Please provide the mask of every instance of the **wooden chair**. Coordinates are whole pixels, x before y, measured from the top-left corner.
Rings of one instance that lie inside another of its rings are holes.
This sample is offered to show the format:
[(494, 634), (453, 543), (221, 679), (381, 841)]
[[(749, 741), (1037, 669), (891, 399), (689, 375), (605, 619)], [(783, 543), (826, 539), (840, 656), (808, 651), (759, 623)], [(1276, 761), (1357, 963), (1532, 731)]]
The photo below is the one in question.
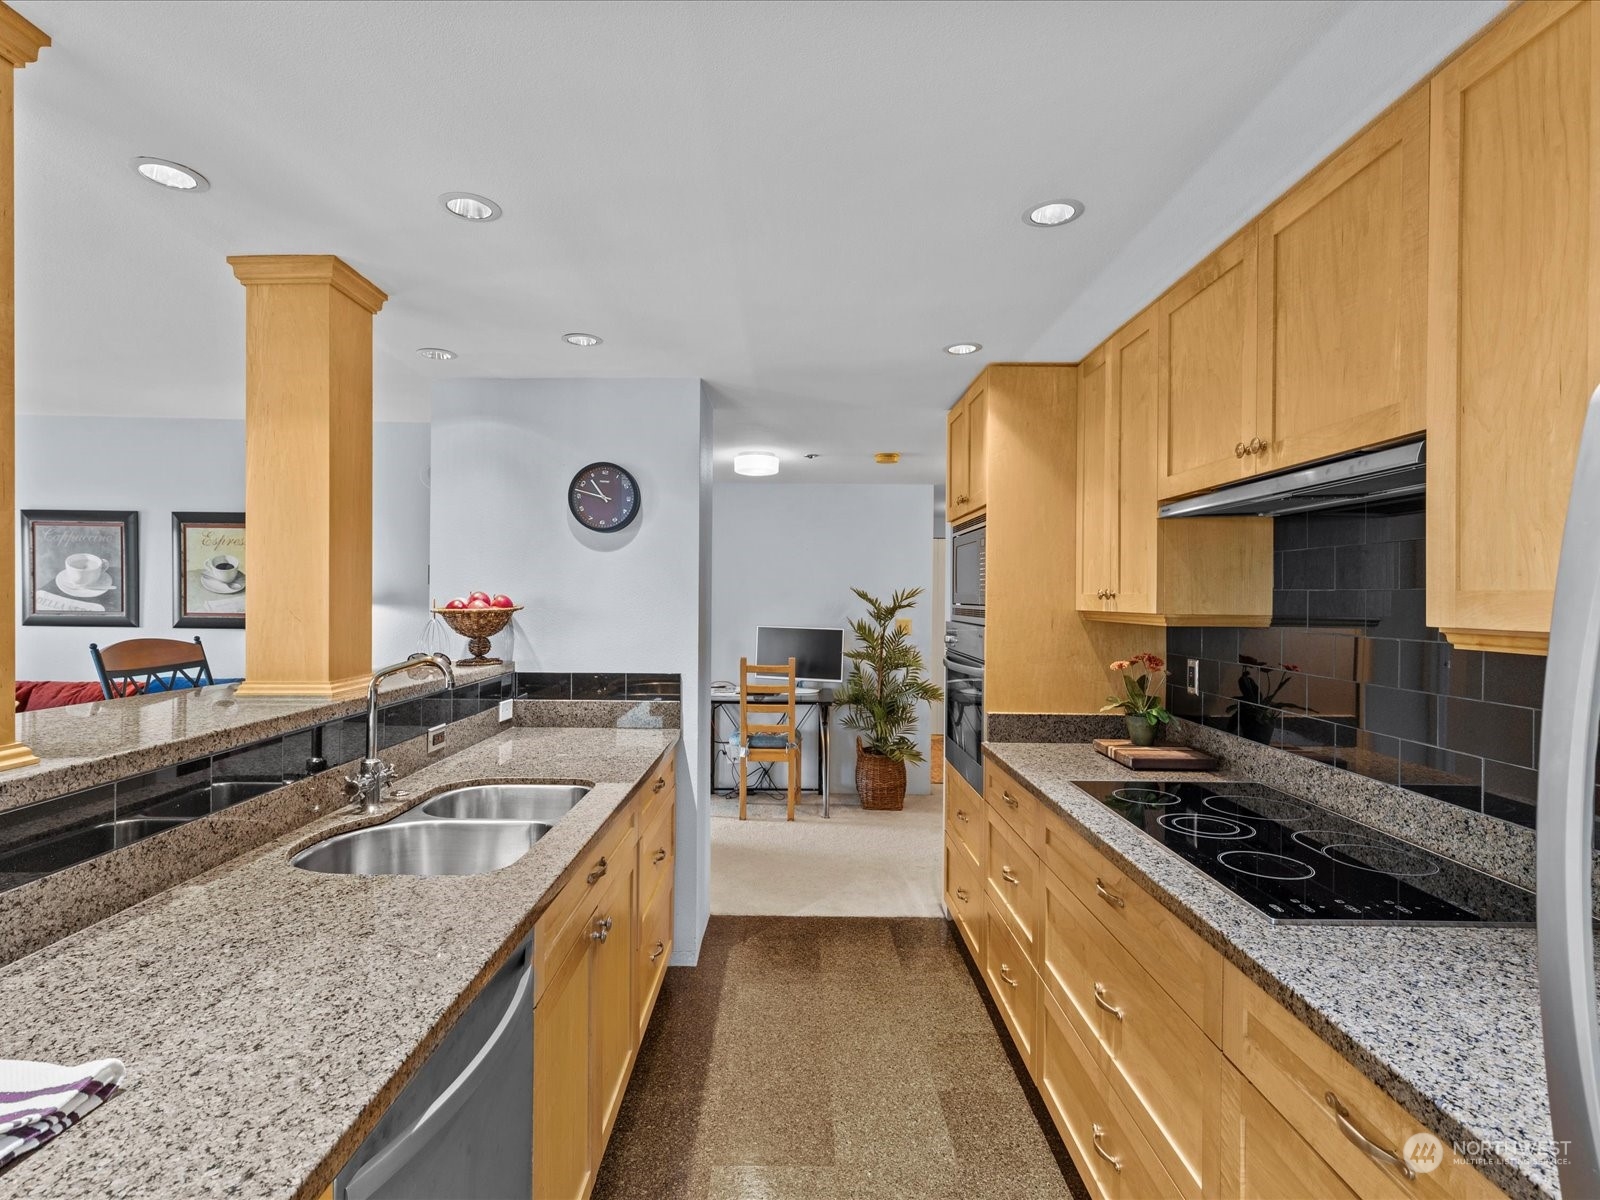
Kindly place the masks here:
[(194, 689), (214, 683), (214, 678), (200, 638), (196, 636), (191, 643), (173, 639), (141, 638), (127, 640), (101, 648), (91, 642), (90, 651), (105, 699), (132, 694), (134, 683), (142, 690), (148, 690), (152, 680), (157, 681), (163, 690), (173, 690), (180, 678)]
[[(791, 657), (785, 666), (751, 664), (742, 657), (740, 662), (739, 787), (739, 819), (746, 820), (747, 770), (749, 761), (787, 764), (787, 820), (793, 821), (801, 780), (801, 747), (796, 718), (796, 660)], [(778, 718), (776, 722), (751, 721), (752, 715)], [(781, 680), (757, 679), (753, 676), (783, 676)]]

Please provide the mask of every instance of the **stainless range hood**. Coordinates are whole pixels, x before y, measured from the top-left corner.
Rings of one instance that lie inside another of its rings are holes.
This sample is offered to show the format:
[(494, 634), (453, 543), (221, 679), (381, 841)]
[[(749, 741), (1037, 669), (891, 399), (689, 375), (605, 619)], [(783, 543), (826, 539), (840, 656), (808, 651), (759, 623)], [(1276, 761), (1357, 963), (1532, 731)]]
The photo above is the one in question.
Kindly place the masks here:
[(1330, 509), (1424, 493), (1425, 487), (1425, 442), (1417, 440), (1253, 479), (1161, 505), (1158, 513), (1163, 518), (1238, 515), (1279, 515)]

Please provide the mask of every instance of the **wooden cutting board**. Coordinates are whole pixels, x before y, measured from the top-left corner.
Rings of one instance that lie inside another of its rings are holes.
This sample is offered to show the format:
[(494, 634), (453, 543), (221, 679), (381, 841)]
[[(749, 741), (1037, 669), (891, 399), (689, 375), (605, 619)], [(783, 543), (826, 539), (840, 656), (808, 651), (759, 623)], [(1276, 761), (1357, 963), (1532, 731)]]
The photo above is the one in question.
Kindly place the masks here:
[(1121, 765), (1136, 770), (1193, 771), (1212, 771), (1219, 766), (1218, 759), (1190, 747), (1172, 746), (1135, 747), (1129, 739), (1095, 739), (1092, 743), (1097, 750)]

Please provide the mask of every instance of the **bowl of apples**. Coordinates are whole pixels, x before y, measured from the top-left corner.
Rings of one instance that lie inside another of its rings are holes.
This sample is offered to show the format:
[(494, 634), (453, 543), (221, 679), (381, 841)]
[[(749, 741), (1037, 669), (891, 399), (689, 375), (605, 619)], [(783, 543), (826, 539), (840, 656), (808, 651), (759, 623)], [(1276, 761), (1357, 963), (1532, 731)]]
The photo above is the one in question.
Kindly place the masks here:
[(457, 660), (456, 666), (476, 666), (499, 665), (503, 660), (487, 656), (491, 647), (490, 638), (504, 630), (514, 614), (522, 608), (505, 595), (475, 591), (464, 597), (457, 597), (432, 609), (452, 631), (469, 639), (468, 647), (471, 657)]

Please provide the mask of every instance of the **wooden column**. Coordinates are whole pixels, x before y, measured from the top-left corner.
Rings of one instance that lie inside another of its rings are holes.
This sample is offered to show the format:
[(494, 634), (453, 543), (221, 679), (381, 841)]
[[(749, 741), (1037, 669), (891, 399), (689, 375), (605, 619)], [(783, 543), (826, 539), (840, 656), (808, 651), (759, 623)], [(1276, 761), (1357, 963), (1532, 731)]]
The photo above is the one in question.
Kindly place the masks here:
[(371, 676), (372, 538), (372, 318), (388, 297), (334, 255), (229, 257), (229, 263), (246, 289), (246, 509), (248, 526), (249, 600), (246, 633), (246, 676), (239, 695), (345, 698), (363, 694)]
[[(14, 160), (15, 152), (13, 105), (15, 71), (36, 60), (40, 50), (51, 43), (47, 36), (9, 7), (0, 2), (0, 55), (7, 67), (0, 70), (0, 220), (0, 604), (4, 614), (0, 626), (0, 700), (14, 698), (17, 615), (15, 468)], [(17, 739), (14, 714), (0, 731), (0, 771), (36, 764), (39, 758)]]

